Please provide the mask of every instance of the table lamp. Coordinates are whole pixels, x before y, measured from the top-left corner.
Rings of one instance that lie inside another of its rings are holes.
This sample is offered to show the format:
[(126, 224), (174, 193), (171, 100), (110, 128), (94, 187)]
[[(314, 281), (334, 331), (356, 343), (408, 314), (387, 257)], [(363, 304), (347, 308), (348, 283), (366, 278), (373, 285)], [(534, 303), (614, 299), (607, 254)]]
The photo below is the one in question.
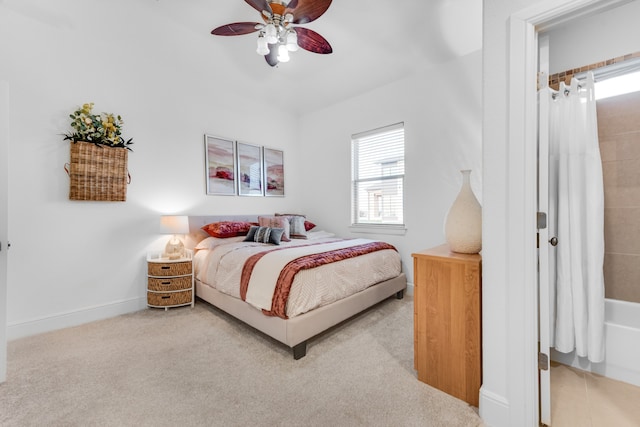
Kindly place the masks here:
[(170, 259), (178, 259), (184, 257), (185, 249), (184, 244), (178, 235), (184, 235), (189, 233), (189, 222), (187, 216), (163, 215), (160, 221), (160, 226), (162, 234), (170, 234), (174, 235), (169, 239), (162, 257), (166, 257)]

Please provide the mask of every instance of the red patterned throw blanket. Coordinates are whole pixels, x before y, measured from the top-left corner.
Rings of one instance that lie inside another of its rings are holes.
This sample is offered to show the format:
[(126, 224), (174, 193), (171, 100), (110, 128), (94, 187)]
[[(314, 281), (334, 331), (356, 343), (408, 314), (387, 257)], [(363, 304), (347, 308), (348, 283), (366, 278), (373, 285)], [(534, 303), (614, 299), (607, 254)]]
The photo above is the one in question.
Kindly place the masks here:
[[(286, 319), (286, 306), (290, 290), (295, 276), (299, 271), (320, 266), (378, 251), (391, 249), (396, 251), (396, 248), (388, 243), (363, 239), (354, 239), (350, 241), (333, 242), (334, 245), (347, 246), (329, 250), (322, 250), (323, 244), (312, 244), (302, 246), (311, 250), (311, 246), (318, 246), (321, 252), (317, 252), (295, 257), (286, 263), (279, 273), (271, 297), (270, 309), (262, 307), (263, 314), (280, 317)], [(255, 277), (252, 278), (256, 265), (268, 255), (278, 251), (299, 250), (300, 246), (291, 248), (285, 247), (268, 250), (250, 256), (245, 263), (242, 271), (240, 289), (240, 295), (242, 300), (250, 302), (247, 297), (251, 292), (249, 287), (256, 282)], [(268, 296), (265, 300), (263, 293), (261, 301), (268, 307)], [(287, 258), (284, 252), (278, 255), (282, 259)]]

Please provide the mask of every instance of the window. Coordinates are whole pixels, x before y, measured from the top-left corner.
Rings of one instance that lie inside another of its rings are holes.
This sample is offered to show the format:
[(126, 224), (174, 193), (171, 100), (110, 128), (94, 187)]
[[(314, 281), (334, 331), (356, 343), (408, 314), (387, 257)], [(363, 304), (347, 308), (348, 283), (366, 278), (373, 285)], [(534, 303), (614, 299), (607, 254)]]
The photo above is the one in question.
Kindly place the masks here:
[(626, 94), (638, 91), (640, 91), (640, 72), (636, 72), (615, 77), (605, 80), (595, 82), (595, 96), (596, 100), (604, 99), (610, 97)]
[(352, 225), (373, 225), (404, 226), (403, 209), (404, 158), (404, 123), (393, 125), (357, 134), (352, 136)]

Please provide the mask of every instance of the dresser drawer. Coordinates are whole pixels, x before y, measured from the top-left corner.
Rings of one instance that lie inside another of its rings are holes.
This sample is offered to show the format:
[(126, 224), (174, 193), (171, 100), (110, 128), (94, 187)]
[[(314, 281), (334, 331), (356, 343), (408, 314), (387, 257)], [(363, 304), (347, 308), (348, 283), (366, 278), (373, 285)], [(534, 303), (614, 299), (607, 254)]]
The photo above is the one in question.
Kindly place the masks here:
[(192, 304), (192, 290), (186, 290), (188, 291), (174, 292), (155, 292), (147, 291), (148, 305), (159, 307)]
[(192, 285), (192, 277), (190, 274), (189, 276), (160, 278), (154, 277), (148, 277), (148, 290), (153, 291), (157, 291), (162, 292), (180, 290), (185, 289), (191, 289)]
[(184, 262), (166, 263), (162, 263), (148, 262), (148, 276), (173, 276), (188, 275), (192, 274), (192, 261), (188, 261)]

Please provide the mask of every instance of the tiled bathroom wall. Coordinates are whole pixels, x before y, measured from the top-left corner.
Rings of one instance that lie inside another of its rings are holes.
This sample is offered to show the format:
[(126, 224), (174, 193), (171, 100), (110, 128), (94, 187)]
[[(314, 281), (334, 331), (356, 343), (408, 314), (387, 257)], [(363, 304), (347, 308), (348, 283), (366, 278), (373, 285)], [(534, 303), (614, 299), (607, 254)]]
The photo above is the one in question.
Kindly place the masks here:
[(640, 303), (640, 92), (597, 100), (598, 130), (603, 169), (605, 200), (605, 256), (604, 269), (606, 298), (636, 302)]
[(573, 76), (587, 71), (594, 70), (610, 65), (619, 63), (636, 58), (640, 58), (640, 51), (625, 55), (608, 59), (600, 62), (587, 65), (574, 69), (568, 70), (548, 76), (548, 86), (558, 91), (560, 82), (565, 82), (565, 84), (569, 85)]

